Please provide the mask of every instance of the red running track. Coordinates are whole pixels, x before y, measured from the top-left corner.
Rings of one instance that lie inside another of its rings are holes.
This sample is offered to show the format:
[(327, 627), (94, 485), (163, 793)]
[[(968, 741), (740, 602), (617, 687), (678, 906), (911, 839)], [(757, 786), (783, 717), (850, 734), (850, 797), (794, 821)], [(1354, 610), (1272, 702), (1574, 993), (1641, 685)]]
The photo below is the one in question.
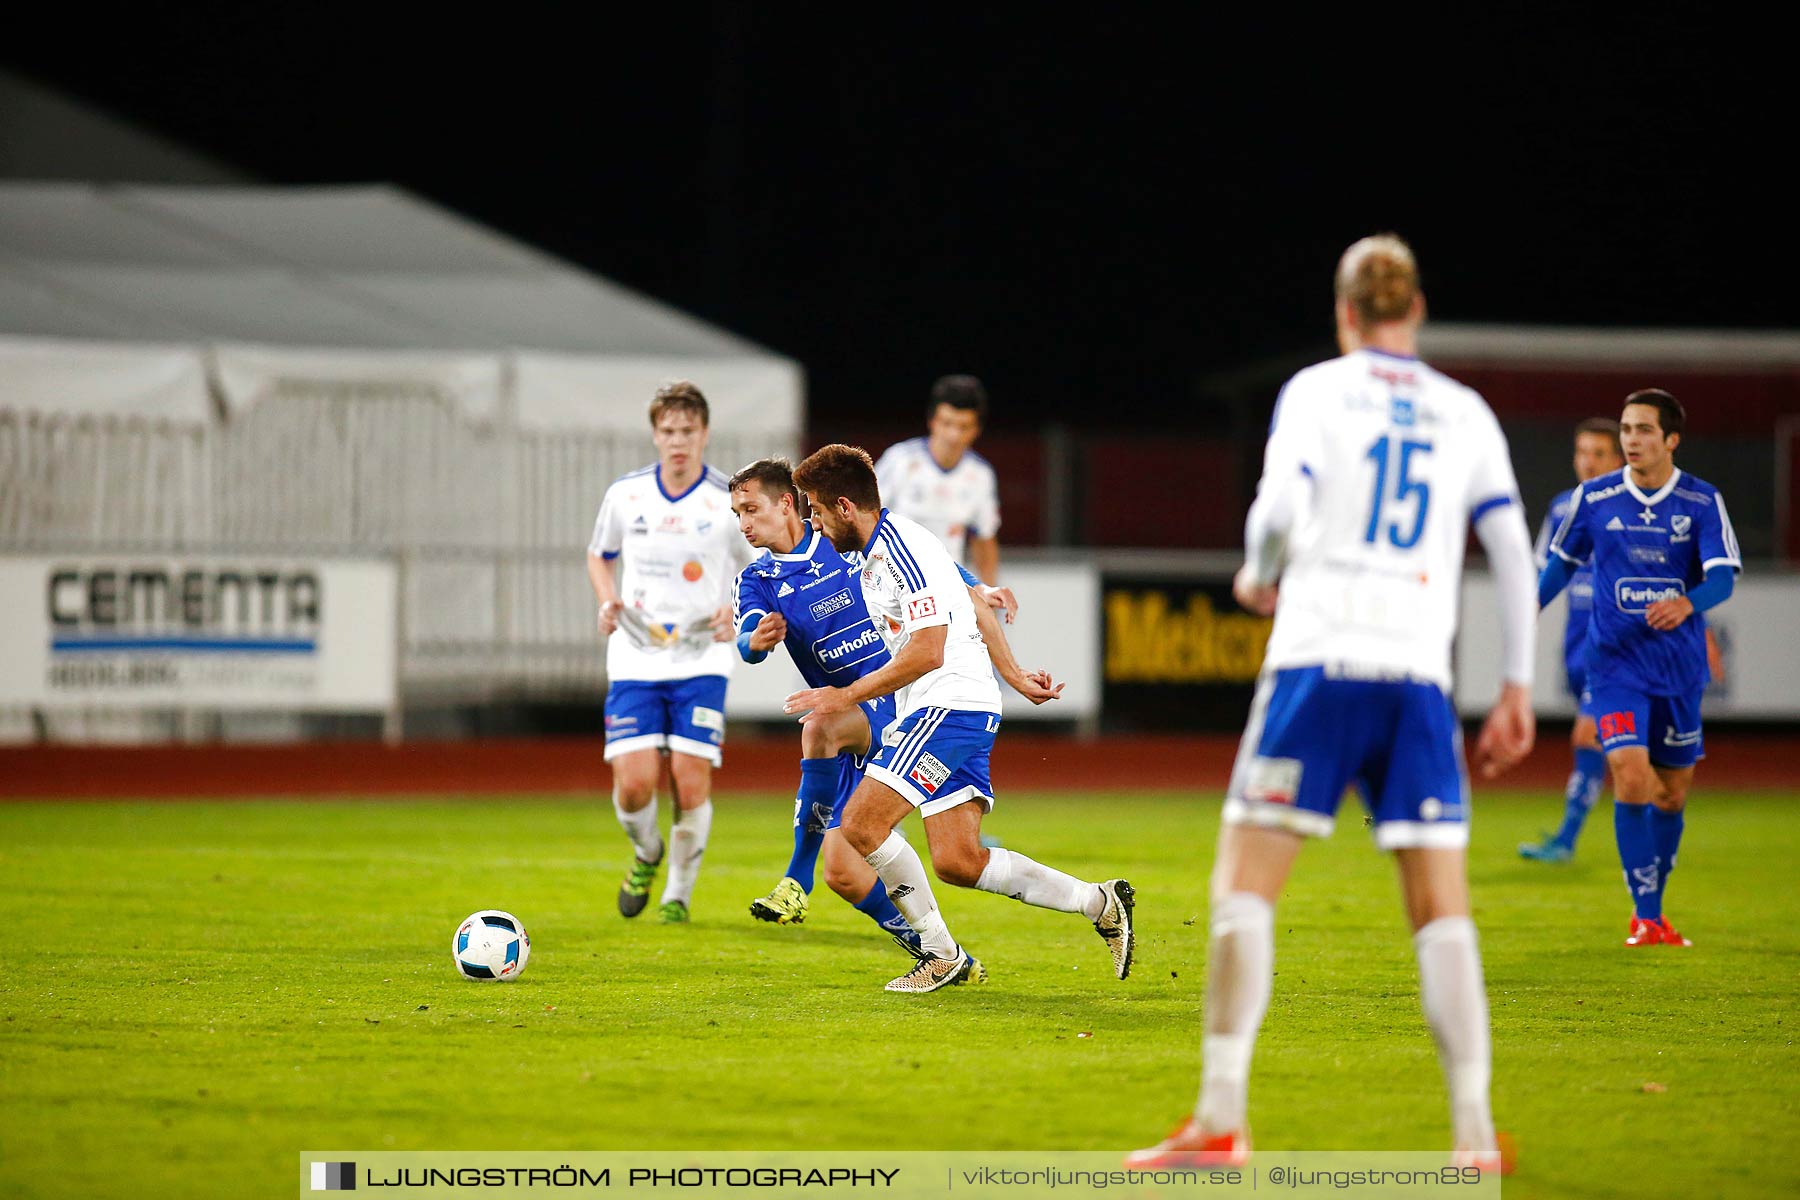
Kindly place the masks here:
[[(375, 743), (308, 743), (275, 746), (195, 745), (138, 747), (36, 746), (0, 748), (0, 798), (68, 798), (546, 793), (603, 793), (611, 789), (597, 739), (497, 739), (461, 742), (422, 742), (391, 746)], [(1162, 789), (1220, 793), (1227, 781), (1237, 739), (1221, 735), (1105, 737), (1094, 740), (1010, 732), (998, 742), (992, 763), (997, 791)], [(1701, 776), (1708, 787), (1792, 787), (1800, 778), (1796, 741), (1786, 737), (1710, 734)], [(728, 745), (716, 789), (787, 792), (798, 781), (798, 738), (742, 740)], [(1527, 762), (1494, 786), (1561, 788), (1569, 768), (1568, 749), (1561, 737), (1546, 737)]]

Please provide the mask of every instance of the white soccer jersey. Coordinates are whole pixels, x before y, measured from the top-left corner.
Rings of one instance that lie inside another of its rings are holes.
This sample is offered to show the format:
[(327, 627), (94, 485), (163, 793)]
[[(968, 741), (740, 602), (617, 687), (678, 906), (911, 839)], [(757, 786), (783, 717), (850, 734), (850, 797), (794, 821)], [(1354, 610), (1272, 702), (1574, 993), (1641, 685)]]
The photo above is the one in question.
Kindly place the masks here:
[(875, 465), (882, 505), (920, 524), (940, 540), (954, 561), (965, 561), (967, 539), (994, 537), (1001, 523), (996, 476), (991, 464), (970, 450), (949, 470), (940, 467), (927, 448), (927, 438), (919, 437), (890, 446)]
[(607, 646), (607, 675), (610, 680), (667, 681), (705, 675), (729, 675), (737, 656), (732, 645), (713, 641), (709, 621), (715, 610), (732, 602), (732, 582), (755, 553), (745, 540), (730, 509), (726, 477), (709, 466), (686, 492), (673, 496), (663, 489), (659, 467), (653, 465), (624, 476), (609, 487), (599, 511), (588, 552), (610, 559), (622, 559), (617, 587), (626, 610)]
[(978, 629), (968, 587), (943, 544), (919, 523), (885, 509), (865, 550), (861, 581), (869, 611), (890, 652), (896, 656), (917, 629), (949, 625), (943, 665), (896, 692), (896, 718), (902, 718), (926, 706), (990, 713), (1000, 713), (1000, 697), (987, 649)]
[(1283, 388), (1271, 427), (1259, 496), (1292, 488), (1297, 511), (1280, 580), (1280, 600), (1265, 659), (1265, 669), (1323, 665), (1374, 678), (1411, 676), (1450, 689), (1450, 658), (1465, 545), (1471, 523), (1496, 506), (1519, 503), (1505, 436), (1480, 395), (1412, 358), (1364, 349), (1301, 371)]

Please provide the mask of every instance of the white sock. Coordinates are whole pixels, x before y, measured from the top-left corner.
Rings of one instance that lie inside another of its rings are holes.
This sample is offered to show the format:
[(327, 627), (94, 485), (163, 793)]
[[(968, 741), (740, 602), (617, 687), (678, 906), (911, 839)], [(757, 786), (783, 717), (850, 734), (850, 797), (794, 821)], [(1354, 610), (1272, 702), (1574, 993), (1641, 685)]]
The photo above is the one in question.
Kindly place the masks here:
[(1204, 1013), (1202, 1080), (1195, 1113), (1204, 1129), (1215, 1135), (1245, 1130), (1247, 1121), (1247, 1086), (1253, 1046), (1270, 998), (1273, 974), (1273, 907), (1256, 893), (1233, 892), (1217, 900), (1212, 907)]
[(1104, 910), (1106, 898), (1098, 884), (1088, 883), (1039, 863), (1019, 853), (996, 847), (989, 850), (989, 859), (976, 884), (977, 889), (1012, 898), (1035, 906), (1084, 915), (1096, 921)]
[(635, 812), (628, 812), (621, 805), (616, 788), (613, 799), (616, 816), (632, 844), (637, 858), (645, 862), (659, 862), (663, 853), (663, 842), (658, 830), (657, 815), (657, 799), (653, 796), (645, 807)]
[(866, 860), (886, 885), (888, 895), (918, 934), (927, 953), (940, 958), (961, 958), (961, 948), (951, 936), (935, 902), (928, 878), (917, 852), (896, 832), (891, 832), (887, 838)]
[(698, 875), (701, 859), (708, 841), (713, 814), (712, 804), (708, 799), (695, 808), (676, 812), (677, 818), (670, 835), (670, 860), (669, 871), (661, 902), (665, 904), (672, 901), (689, 902)]
[(1413, 936), (1420, 970), (1422, 1007), (1437, 1044), (1450, 1098), (1455, 1146), (1460, 1149), (1493, 1150), (1496, 1146), (1489, 1096), (1491, 1065), (1489, 1015), (1474, 924), (1469, 917), (1443, 917), (1426, 924)]

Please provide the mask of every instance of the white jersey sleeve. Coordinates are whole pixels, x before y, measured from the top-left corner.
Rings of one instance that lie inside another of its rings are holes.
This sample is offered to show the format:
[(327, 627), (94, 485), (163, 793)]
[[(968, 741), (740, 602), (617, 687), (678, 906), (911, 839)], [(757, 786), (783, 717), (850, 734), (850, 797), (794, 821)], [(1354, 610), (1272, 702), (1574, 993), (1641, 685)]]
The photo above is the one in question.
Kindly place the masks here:
[(868, 606), (892, 653), (897, 654), (918, 630), (948, 626), (943, 664), (896, 692), (897, 715), (903, 717), (925, 706), (993, 713), (1000, 712), (1000, 696), (985, 644), (978, 629), (968, 587), (942, 543), (922, 525), (896, 514), (885, 511), (870, 544), (862, 576)]
[(984, 459), (978, 459), (978, 482), (973, 515), (969, 529), (969, 536), (976, 538), (995, 538), (1001, 524), (1001, 519), (997, 475), (991, 464)]
[(891, 445), (881, 454), (874, 464), (880, 500), (883, 507), (889, 507), (893, 498), (897, 496), (901, 487), (904, 463), (904, 447), (908, 444), (904, 442)]
[(617, 498), (619, 487), (616, 483), (607, 490), (597, 515), (588, 550), (590, 554), (610, 560), (616, 558), (621, 551), (624, 537), (624, 524), (620, 514), (620, 505)]

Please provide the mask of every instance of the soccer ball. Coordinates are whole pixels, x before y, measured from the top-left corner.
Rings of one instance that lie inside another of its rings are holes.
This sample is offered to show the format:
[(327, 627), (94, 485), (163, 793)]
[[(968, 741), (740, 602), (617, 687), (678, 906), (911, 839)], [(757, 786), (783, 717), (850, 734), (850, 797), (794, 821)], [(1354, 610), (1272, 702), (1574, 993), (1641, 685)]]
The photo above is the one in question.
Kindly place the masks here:
[(453, 960), (459, 973), (466, 979), (488, 981), (512, 981), (525, 970), (530, 955), (530, 939), (522, 923), (509, 913), (497, 910), (482, 910), (471, 915), (460, 924), (453, 937)]

